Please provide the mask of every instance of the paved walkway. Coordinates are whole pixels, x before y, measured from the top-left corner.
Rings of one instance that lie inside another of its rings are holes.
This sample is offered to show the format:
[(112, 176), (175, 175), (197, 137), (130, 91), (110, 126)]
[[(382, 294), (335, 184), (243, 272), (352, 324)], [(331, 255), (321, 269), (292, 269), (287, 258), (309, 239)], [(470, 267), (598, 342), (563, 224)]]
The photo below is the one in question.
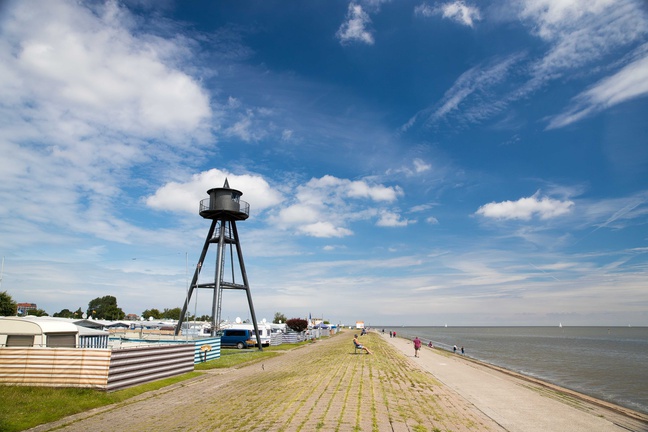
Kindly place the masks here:
[[(501, 431), (622, 431), (612, 415), (588, 404), (465, 360), (451, 354), (437, 353), (425, 348), (419, 358), (414, 358), (411, 343), (403, 339), (391, 339), (372, 332), (360, 340), (372, 349), (374, 355), (354, 354), (352, 342), (353, 333), (347, 332), (289, 351), (263, 362), (235, 369), (209, 371), (198, 378), (144, 394), (121, 403), (89, 411), (32, 429), (38, 432), (57, 430), (70, 432), (157, 431), (342, 431), (438, 432)], [(630, 430), (645, 431), (646, 423), (629, 424)]]
[[(497, 368), (486, 366), (479, 362), (469, 360), (459, 355), (440, 350), (423, 347), (418, 358), (414, 357), (413, 342), (402, 338), (391, 338), (384, 336), (390, 343), (404, 353), (414, 363), (460, 395), (508, 431), (515, 432), (546, 432), (551, 431), (590, 432), (595, 431), (599, 432), (644, 431), (648, 430), (648, 423), (629, 417), (611, 405), (607, 408), (598, 404), (595, 400), (582, 395), (572, 394), (568, 391), (541, 382), (520, 377)], [(648, 416), (635, 413), (647, 420)]]

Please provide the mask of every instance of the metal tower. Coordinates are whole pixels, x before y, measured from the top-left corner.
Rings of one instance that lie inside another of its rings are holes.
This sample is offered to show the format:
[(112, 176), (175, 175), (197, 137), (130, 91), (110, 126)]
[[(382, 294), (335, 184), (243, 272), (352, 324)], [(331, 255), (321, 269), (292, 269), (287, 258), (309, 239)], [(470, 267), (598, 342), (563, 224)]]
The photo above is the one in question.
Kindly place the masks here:
[[(207, 191), (209, 198), (201, 200), (199, 213), (203, 218), (212, 220), (200, 257), (193, 276), (175, 332), (177, 336), (180, 332), (194, 289), (201, 288), (213, 289), (212, 316), (212, 336), (219, 329), (221, 320), (222, 292), (225, 289), (245, 290), (259, 350), (262, 350), (261, 340), (244, 263), (237, 229), (236, 222), (246, 220), (249, 216), (249, 204), (240, 199), (242, 192), (230, 188), (226, 178), (223, 188), (214, 188)], [(213, 282), (198, 284), (198, 278), (204, 262), (210, 244), (217, 244), (216, 268)], [(234, 252), (240, 267), (240, 274), (243, 284), (235, 282)], [(229, 281), (225, 279), (226, 255), (229, 255), (232, 273)]]

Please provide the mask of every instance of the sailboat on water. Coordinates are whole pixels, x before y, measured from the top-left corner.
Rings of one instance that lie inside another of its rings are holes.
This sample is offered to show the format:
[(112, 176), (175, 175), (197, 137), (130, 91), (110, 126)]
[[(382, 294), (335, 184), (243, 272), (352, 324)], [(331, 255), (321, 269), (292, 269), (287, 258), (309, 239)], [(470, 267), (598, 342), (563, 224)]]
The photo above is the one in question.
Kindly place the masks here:
[(560, 324), (559, 322), (559, 328), (562, 328), (563, 327), (561, 322)]

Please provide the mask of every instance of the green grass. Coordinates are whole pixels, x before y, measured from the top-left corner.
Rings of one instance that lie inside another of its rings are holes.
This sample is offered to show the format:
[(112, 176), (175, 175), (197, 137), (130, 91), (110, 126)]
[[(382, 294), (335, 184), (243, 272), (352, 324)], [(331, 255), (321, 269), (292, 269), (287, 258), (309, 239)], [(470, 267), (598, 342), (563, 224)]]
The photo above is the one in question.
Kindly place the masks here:
[(192, 372), (178, 376), (173, 377), (110, 393), (94, 389), (11, 386), (0, 385), (0, 431), (10, 432), (24, 430), (42, 424), (58, 420), (64, 417), (92, 409), (120, 402), (149, 391), (155, 390), (199, 376), (199, 372)]
[(221, 349), (221, 356), (219, 359), (197, 364), (194, 370), (206, 370), (222, 368), (227, 368), (245, 366), (259, 362), (265, 359), (271, 358), (281, 354), (282, 351), (290, 350), (305, 345), (307, 342), (292, 344), (285, 344), (263, 348), (263, 352), (256, 349), (248, 350), (226, 349)]
[[(7, 432), (19, 431), (31, 428), (41, 424), (52, 422), (68, 416), (96, 408), (121, 402), (149, 391), (157, 390), (161, 388), (200, 376), (202, 372), (191, 372), (186, 374), (149, 383), (114, 392), (108, 392), (92, 389), (12, 386), (0, 385), (0, 431)], [(261, 351), (255, 350), (221, 350), (221, 358), (196, 365), (195, 370), (200, 371), (218, 368), (239, 367), (259, 362), (272, 357), (280, 355), (282, 351), (298, 348), (306, 343), (284, 344), (265, 348)]]

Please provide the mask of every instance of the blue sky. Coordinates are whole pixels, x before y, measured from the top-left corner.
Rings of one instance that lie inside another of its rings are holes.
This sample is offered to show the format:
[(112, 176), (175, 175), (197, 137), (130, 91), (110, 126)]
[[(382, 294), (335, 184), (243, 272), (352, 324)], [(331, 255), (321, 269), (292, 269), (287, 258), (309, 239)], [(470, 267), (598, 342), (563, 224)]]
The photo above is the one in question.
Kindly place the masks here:
[[(370, 1), (115, 2), (12, 1), (0, 5), (0, 255), (6, 259), (0, 288), (19, 302), (33, 302), (50, 313), (82, 307), (96, 297), (113, 294), (126, 314), (181, 306), (210, 223), (198, 215), (198, 204), (209, 188), (222, 186), (226, 177), (251, 205), (250, 218), (238, 225), (257, 318), (271, 319), (277, 311), (289, 317), (322, 316), (333, 322), (404, 325), (648, 325), (648, 5), (640, 0)], [(249, 317), (243, 293), (228, 291), (223, 300), (223, 318)], [(193, 308), (199, 315), (210, 311), (211, 293), (201, 290)], [(200, 280), (213, 280), (213, 273), (204, 269)]]

